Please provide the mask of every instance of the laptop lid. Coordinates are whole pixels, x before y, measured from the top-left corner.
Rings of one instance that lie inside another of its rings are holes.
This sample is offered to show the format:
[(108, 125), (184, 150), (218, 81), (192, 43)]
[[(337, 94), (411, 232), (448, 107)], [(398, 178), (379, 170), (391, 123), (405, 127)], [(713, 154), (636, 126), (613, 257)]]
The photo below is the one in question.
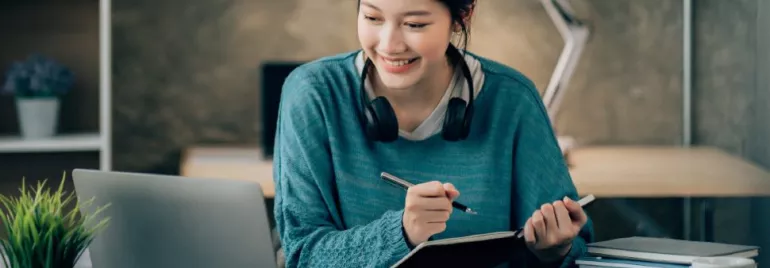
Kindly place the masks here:
[(73, 176), (76, 194), (79, 200), (95, 199), (90, 206), (80, 208), (83, 213), (92, 213), (100, 206), (111, 204), (93, 223), (97, 223), (104, 217), (110, 217), (109, 226), (95, 237), (89, 249), (92, 263), (94, 267), (262, 267), (276, 267), (275, 255), (263, 193), (258, 183), (240, 180), (193, 178), (165, 175), (74, 169)]

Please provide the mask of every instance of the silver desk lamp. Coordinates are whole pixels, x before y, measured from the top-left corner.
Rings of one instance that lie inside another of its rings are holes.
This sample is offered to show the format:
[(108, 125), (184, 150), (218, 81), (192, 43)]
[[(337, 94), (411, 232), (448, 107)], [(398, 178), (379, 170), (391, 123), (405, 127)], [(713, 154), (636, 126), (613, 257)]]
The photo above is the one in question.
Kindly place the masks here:
[[(547, 110), (551, 122), (555, 125), (555, 118), (558, 113), (560, 105), (571, 77), (579, 60), (589, 36), (589, 28), (574, 16), (574, 12), (568, 2), (564, 0), (540, 0), (550, 18), (553, 21), (565, 44), (554, 71), (543, 95), (543, 100)], [(563, 154), (565, 154), (574, 144), (572, 137), (558, 136), (558, 140)]]

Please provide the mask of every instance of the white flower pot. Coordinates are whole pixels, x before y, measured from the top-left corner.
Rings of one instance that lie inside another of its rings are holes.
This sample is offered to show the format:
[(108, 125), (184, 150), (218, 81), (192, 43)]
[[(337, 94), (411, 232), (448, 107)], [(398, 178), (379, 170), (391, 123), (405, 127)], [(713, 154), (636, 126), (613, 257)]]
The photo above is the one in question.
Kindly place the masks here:
[(45, 138), (53, 136), (56, 132), (60, 102), (58, 98), (17, 98), (16, 101), (18, 116), (22, 136), (26, 139), (36, 139)]

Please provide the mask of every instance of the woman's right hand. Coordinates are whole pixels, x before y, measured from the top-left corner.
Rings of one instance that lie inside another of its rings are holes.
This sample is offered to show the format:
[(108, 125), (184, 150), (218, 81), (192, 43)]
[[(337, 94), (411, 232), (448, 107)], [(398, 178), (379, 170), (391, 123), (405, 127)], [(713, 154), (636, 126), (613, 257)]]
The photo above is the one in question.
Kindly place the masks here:
[(446, 223), (450, 216), (453, 210), (451, 203), (458, 197), (460, 193), (452, 184), (448, 183), (443, 184), (437, 181), (433, 181), (415, 185), (409, 188), (406, 195), (405, 208), (403, 216), (403, 224), (409, 243), (414, 246), (426, 241), (433, 235), (443, 232), (446, 228)]

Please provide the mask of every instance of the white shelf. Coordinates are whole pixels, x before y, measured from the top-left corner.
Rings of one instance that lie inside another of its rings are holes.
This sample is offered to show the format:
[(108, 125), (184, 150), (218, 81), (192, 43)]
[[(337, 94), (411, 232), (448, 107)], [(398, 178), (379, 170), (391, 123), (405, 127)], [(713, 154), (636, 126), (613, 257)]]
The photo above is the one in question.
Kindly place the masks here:
[(102, 140), (99, 133), (84, 133), (82, 134), (63, 134), (47, 139), (33, 139), (29, 140), (25, 139), (20, 136), (0, 136), (0, 152), (9, 153), (47, 152), (63, 152), (86, 151), (98, 151), (102, 150)]

